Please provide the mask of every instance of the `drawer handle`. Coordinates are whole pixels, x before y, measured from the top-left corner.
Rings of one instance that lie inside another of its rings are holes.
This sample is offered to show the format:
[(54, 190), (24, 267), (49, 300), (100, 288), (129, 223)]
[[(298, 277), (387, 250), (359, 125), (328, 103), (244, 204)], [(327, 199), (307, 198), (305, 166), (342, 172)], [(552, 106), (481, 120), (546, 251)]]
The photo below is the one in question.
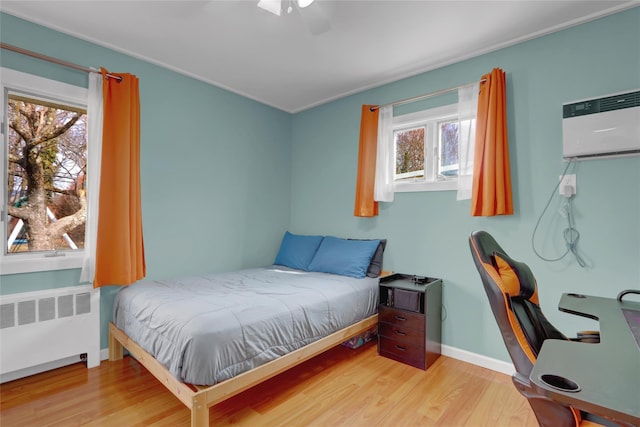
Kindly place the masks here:
[(398, 345), (396, 345), (395, 348), (401, 351), (406, 352), (406, 348)]
[(405, 336), (408, 334), (402, 331), (396, 330), (394, 330), (394, 333), (398, 335)]
[(400, 316), (396, 315), (395, 318), (397, 320), (402, 321), (406, 321), (407, 319), (407, 318)]

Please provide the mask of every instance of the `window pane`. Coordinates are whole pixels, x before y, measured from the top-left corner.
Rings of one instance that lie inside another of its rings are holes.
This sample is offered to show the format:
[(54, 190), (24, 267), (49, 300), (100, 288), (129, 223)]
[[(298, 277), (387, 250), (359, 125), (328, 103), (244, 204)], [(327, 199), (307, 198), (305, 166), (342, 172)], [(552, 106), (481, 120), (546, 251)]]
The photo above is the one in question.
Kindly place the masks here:
[(84, 227), (86, 216), (86, 202), (83, 185), (86, 174), (86, 152), (87, 145), (86, 122), (86, 111), (49, 101), (43, 101), (10, 93), (7, 104), (8, 122), (7, 148), (8, 152), (7, 176), (8, 190), (8, 217), (6, 233), (8, 241), (4, 248), (10, 253), (71, 249), (80, 249), (84, 247)]
[(439, 148), (440, 158), (438, 170), (438, 175), (451, 176), (457, 176), (459, 167), (458, 140), (458, 121), (440, 122), (439, 129)]
[(394, 132), (394, 138), (396, 159), (395, 181), (405, 180), (413, 180), (419, 178), (424, 178), (425, 142), (425, 127), (415, 128), (403, 130), (398, 130)]

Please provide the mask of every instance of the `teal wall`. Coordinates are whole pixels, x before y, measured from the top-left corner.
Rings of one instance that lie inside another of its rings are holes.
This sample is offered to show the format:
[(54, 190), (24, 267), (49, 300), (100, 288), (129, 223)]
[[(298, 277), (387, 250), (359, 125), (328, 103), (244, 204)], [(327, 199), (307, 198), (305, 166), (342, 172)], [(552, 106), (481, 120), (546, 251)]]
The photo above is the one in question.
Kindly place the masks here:
[[(270, 264), (275, 257), (280, 240), (289, 223), (291, 160), (291, 118), (289, 114), (171, 71), (27, 22), (6, 14), (0, 14), (0, 35), (3, 42), (86, 66), (105, 67), (111, 71), (134, 73), (140, 80), (141, 116), (141, 189), (147, 273), (148, 278), (162, 278)], [(86, 87), (88, 81), (86, 73), (71, 70), (2, 49), (0, 53), (0, 66), (14, 69)], [(0, 276), (2, 294), (32, 290), (70, 286), (79, 283), (79, 269), (62, 271)], [(106, 324), (111, 318), (112, 302), (116, 287), (102, 288), (102, 347), (107, 348)]]
[[(513, 257), (529, 262), (538, 279), (542, 306), (551, 321), (570, 334), (577, 329), (597, 327), (593, 321), (560, 313), (555, 309), (561, 293), (570, 291), (609, 296), (640, 284), (640, 157), (587, 161), (576, 164), (569, 172), (577, 174), (578, 193), (574, 205), (577, 228), (580, 232), (579, 250), (590, 266), (583, 269), (570, 256), (557, 263), (545, 263), (536, 257), (530, 245), (533, 229), (565, 165), (561, 159), (561, 103), (640, 87), (640, 7), (358, 94), (293, 115), (260, 104), (156, 66), (6, 15), (0, 15), (2, 41), (87, 66), (103, 66), (115, 72), (132, 72), (140, 78), (142, 139), (141, 167), (146, 258), (149, 278), (170, 277), (268, 264), (272, 261), (284, 230), (354, 237), (383, 237), (388, 239), (384, 268), (396, 271), (441, 277), (444, 281), (444, 306), (443, 341), (447, 345), (503, 360), (508, 359), (469, 253), (468, 235), (477, 228), (490, 231)], [(377, 218), (354, 218), (353, 207), (361, 103), (381, 104), (477, 80), (496, 66), (507, 71), (510, 152), (516, 214), (508, 217), (471, 218), (469, 201), (455, 202), (455, 192), (398, 193), (393, 204), (382, 204)], [(1, 294), (72, 285), (78, 282), (78, 270), (2, 276)], [(2, 50), (0, 65), (79, 85), (86, 85), (86, 75)], [(557, 213), (561, 200), (555, 195), (539, 230), (539, 251), (550, 258), (564, 251), (561, 233), (566, 221)], [(110, 317), (115, 288), (102, 288), (102, 348), (106, 347), (106, 324)], [(244, 159), (243, 174), (237, 174), (237, 159)]]
[[(538, 281), (542, 308), (553, 323), (570, 335), (577, 329), (598, 327), (595, 322), (558, 312), (557, 304), (562, 292), (575, 292), (614, 297), (621, 289), (640, 287), (640, 157), (594, 160), (577, 163), (569, 172), (577, 174), (577, 195), (574, 201), (575, 222), (581, 236), (577, 247), (589, 266), (583, 269), (569, 256), (560, 262), (547, 263), (537, 258), (532, 249), (531, 238), (534, 227), (566, 165), (562, 160), (561, 104), (566, 102), (640, 87), (640, 7), (351, 96), (295, 115), (293, 121), (291, 229), (297, 232), (389, 239), (383, 266), (392, 271), (441, 277), (444, 282), (443, 298), (446, 315), (443, 325), (443, 342), (447, 345), (504, 360), (509, 360), (470, 255), (468, 237), (473, 230), (488, 230), (513, 257), (529, 263)], [(380, 216), (373, 218), (354, 218), (353, 211), (361, 104), (382, 104), (477, 80), (494, 67), (501, 67), (507, 74), (507, 107), (511, 166), (515, 212), (513, 216), (486, 218), (470, 217), (470, 201), (457, 202), (455, 192), (397, 193), (394, 202), (380, 204)], [(555, 195), (537, 233), (538, 251), (548, 258), (559, 256), (565, 249), (561, 234), (567, 222), (558, 214), (561, 198)]]

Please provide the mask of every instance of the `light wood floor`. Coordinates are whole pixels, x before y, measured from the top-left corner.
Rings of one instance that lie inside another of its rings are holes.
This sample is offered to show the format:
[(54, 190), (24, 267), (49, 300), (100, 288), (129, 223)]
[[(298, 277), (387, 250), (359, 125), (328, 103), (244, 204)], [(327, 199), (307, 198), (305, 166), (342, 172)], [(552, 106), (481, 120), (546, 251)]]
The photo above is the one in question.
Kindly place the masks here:
[[(515, 389), (509, 376), (442, 356), (426, 372), (379, 356), (372, 341), (356, 351), (339, 346), (272, 379), (211, 408), (211, 426), (394, 426), (519, 426), (537, 426), (534, 416), (526, 401)], [(0, 385), (0, 423), (2, 427), (27, 426), (189, 426), (190, 412), (133, 358), (126, 357), (118, 362), (103, 361), (99, 367), (90, 369), (78, 364)]]

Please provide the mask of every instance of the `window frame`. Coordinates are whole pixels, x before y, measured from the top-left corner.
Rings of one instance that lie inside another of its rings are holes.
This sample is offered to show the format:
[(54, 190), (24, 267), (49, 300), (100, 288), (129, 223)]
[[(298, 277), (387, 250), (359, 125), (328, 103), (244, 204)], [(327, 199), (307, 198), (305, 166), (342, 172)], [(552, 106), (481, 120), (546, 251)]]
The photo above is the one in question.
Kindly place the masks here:
[[(81, 268), (85, 255), (85, 249), (39, 252), (7, 255), (7, 210), (8, 192), (5, 179), (8, 172), (8, 116), (7, 105), (9, 92), (16, 92), (36, 98), (44, 98), (55, 102), (85, 109), (88, 109), (88, 89), (3, 67), (0, 70), (0, 92), (2, 96), (2, 102), (0, 106), (0, 133), (2, 137), (2, 150), (0, 150), (0, 169), (2, 173), (4, 185), (0, 185), (0, 223), (1, 227), (0, 236), (4, 246), (0, 252), (0, 275), (27, 273), (34, 272)], [(91, 154), (88, 147), (87, 157)]]
[[(444, 121), (458, 120), (458, 103), (446, 105), (427, 109), (415, 112), (394, 116), (390, 128), (391, 135), (389, 139), (392, 146), (395, 160), (396, 146), (394, 136), (395, 131), (406, 129), (425, 126), (425, 140), (429, 139), (429, 133), (438, 135), (439, 129), (438, 123)], [(430, 181), (425, 180), (397, 182), (394, 178), (393, 188), (395, 192), (449, 191), (457, 190), (458, 176), (445, 179)], [(439, 143), (439, 136), (434, 141), (434, 144), (425, 145), (425, 176), (427, 173), (427, 159), (434, 158), (435, 145)], [(395, 167), (393, 174), (395, 178)]]

